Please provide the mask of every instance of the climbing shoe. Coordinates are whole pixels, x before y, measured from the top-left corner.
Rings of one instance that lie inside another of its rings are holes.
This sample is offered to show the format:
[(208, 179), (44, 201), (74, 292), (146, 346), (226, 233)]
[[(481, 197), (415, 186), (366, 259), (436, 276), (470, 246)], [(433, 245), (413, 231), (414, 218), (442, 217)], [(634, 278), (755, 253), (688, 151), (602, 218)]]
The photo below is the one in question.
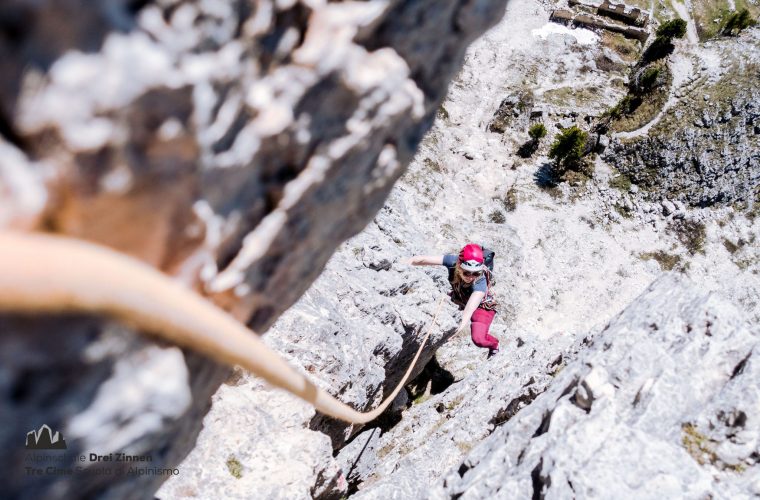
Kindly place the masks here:
[(489, 349), (489, 353), (488, 354), (487, 359), (490, 359), (499, 353), (499, 349), (498, 348), (496, 349)]

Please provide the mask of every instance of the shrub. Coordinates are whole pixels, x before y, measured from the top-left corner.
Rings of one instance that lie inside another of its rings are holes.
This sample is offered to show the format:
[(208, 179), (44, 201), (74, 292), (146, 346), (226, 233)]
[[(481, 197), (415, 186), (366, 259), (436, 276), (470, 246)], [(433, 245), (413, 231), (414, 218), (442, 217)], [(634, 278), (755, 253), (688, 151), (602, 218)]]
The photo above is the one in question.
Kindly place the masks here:
[(514, 186), (507, 191), (505, 196), (502, 201), (504, 207), (507, 212), (512, 212), (517, 208), (518, 202), (517, 192)]
[(606, 112), (611, 118), (616, 119), (622, 116), (631, 112), (631, 108), (632, 98), (630, 94), (627, 94), (614, 106)]
[(674, 51), (674, 47), (671, 40), (674, 38), (682, 38), (686, 32), (687, 22), (679, 18), (677, 18), (661, 25), (657, 30), (655, 39), (651, 45), (647, 48), (642, 57), (642, 60), (651, 62), (665, 57)]
[(226, 465), (230, 474), (237, 479), (240, 479), (242, 476), (243, 466), (235, 456), (231, 455), (226, 461)]
[(503, 213), (499, 210), (493, 210), (489, 215), (489, 220), (493, 223), (502, 224), (506, 222), (506, 219)]
[(682, 38), (686, 34), (687, 24), (683, 19), (677, 18), (660, 25), (656, 32), (657, 37), (662, 37), (666, 38), (670, 41), (674, 38)]
[(639, 89), (642, 91), (646, 91), (650, 90), (654, 87), (661, 72), (660, 68), (654, 67), (650, 67), (643, 71), (640, 77), (639, 82)]
[(660, 250), (655, 252), (648, 252), (640, 254), (640, 258), (645, 261), (650, 260), (655, 260), (663, 270), (668, 271), (672, 270), (677, 267), (680, 267), (681, 259), (678, 255), (670, 254)]
[(547, 132), (546, 127), (541, 123), (536, 123), (531, 125), (528, 132), (532, 140), (537, 141), (546, 136)]
[(562, 131), (555, 136), (555, 140), (550, 148), (549, 157), (555, 160), (555, 172), (560, 175), (569, 169), (577, 169), (585, 150), (588, 134), (577, 127), (573, 126)]
[(705, 224), (701, 222), (682, 219), (674, 219), (668, 224), (667, 229), (670, 233), (675, 235), (677, 239), (681, 242), (692, 255), (699, 253), (704, 254), (704, 247), (707, 237)]
[(518, 155), (523, 158), (528, 158), (532, 156), (538, 148), (539, 142), (547, 133), (545, 126), (541, 123), (535, 123), (529, 127), (529, 131), (528, 131), (530, 138), (527, 142), (521, 145), (517, 152)]
[(749, 11), (745, 8), (738, 12), (731, 14), (728, 18), (721, 32), (725, 35), (736, 35), (744, 29), (753, 25), (756, 24), (756, 20), (752, 19)]

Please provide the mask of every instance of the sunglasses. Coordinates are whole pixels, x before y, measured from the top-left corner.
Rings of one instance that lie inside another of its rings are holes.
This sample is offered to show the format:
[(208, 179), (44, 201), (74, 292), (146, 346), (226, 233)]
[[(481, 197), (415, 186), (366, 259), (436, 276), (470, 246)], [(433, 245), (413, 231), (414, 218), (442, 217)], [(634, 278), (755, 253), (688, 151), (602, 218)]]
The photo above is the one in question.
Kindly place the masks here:
[(462, 272), (463, 276), (468, 277), (479, 277), (482, 273), (481, 271), (473, 272), (462, 270)]

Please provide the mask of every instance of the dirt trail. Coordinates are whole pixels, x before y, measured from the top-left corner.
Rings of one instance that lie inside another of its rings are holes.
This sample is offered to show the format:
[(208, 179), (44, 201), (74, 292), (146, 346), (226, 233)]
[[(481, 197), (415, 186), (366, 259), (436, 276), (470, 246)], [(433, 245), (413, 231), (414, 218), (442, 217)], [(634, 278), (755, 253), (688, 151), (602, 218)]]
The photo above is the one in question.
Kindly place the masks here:
[(694, 20), (691, 16), (692, 7), (690, 0), (685, 0), (685, 4), (681, 3), (676, 0), (674, 0), (671, 4), (673, 8), (681, 19), (687, 21), (687, 38), (690, 43), (694, 45), (698, 44), (699, 40)]
[(686, 0), (686, 5), (675, 0), (671, 3), (678, 16), (687, 22), (686, 40), (680, 43), (676, 41), (676, 50), (670, 59), (669, 64), (673, 77), (668, 99), (659, 113), (649, 122), (635, 131), (615, 133), (615, 138), (630, 139), (648, 134), (649, 130), (659, 122), (672, 106), (678, 102), (679, 89), (693, 74), (695, 68), (690, 59), (690, 55), (697, 51), (699, 41), (694, 20), (691, 16), (691, 0)]

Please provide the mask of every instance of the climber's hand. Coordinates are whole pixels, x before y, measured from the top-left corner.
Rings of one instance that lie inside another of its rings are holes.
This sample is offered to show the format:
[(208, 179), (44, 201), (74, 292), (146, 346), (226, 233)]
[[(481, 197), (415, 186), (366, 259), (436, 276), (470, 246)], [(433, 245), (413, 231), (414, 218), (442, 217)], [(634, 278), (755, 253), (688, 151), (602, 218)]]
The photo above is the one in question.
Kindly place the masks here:
[(415, 257), (408, 257), (404, 258), (401, 258), (396, 261), (396, 265), (400, 267), (405, 266), (409, 266), (414, 265), (415, 261)]
[(469, 331), (469, 326), (468, 324), (463, 322), (464, 323), (460, 323), (456, 330), (455, 335), (459, 335)]

